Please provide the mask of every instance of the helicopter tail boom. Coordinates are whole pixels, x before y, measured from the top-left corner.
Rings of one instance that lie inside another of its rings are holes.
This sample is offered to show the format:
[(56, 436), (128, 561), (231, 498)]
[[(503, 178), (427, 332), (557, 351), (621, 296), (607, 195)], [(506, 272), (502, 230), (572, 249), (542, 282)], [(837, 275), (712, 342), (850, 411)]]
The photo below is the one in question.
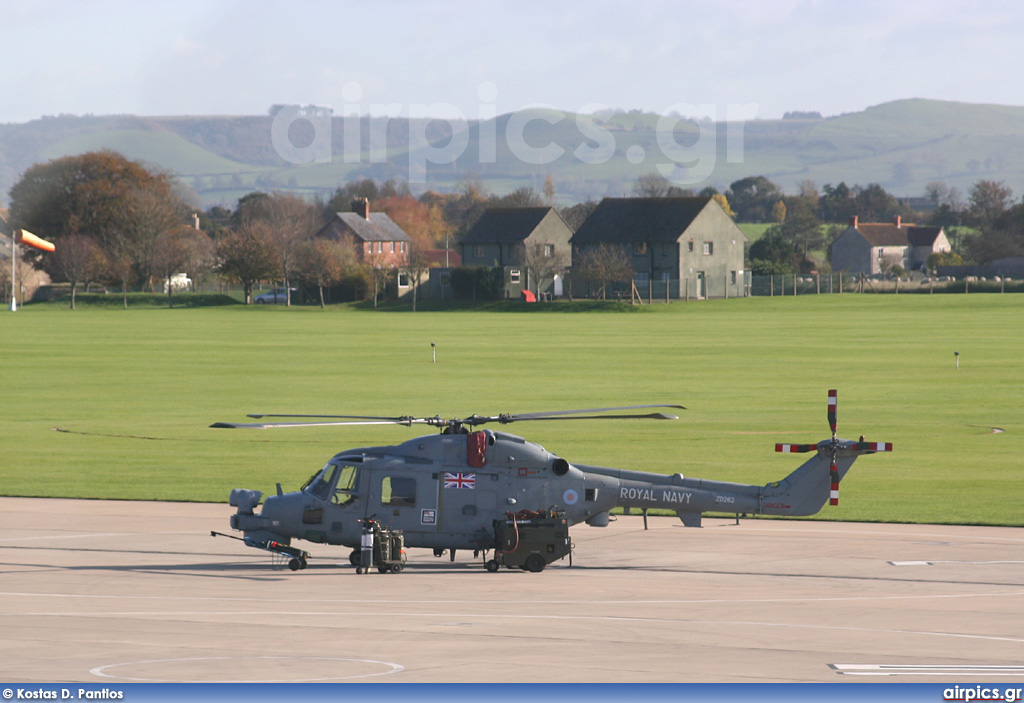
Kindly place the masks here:
[(875, 448), (876, 443), (863, 443), (846, 440), (836, 440), (835, 456), (833, 460), (833, 439), (810, 446), (816, 454), (781, 481), (771, 483), (764, 487), (758, 512), (769, 515), (807, 516), (818, 513), (826, 502), (831, 502), (838, 492), (838, 485), (858, 456), (885, 450)]

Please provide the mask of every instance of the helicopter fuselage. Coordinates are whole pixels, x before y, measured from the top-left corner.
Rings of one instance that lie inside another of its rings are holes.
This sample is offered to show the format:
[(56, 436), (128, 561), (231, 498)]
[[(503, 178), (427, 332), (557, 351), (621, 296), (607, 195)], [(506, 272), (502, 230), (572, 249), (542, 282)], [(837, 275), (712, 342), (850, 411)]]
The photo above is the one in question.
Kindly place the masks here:
[[(406, 547), (488, 550), (494, 541), (494, 521), (522, 511), (562, 513), (569, 524), (607, 525), (611, 508), (663, 509), (676, 512), (686, 526), (700, 526), (702, 512), (746, 514), (808, 515), (818, 511), (828, 494), (827, 474), (821, 471), (808, 500), (795, 501), (789, 490), (800, 470), (781, 482), (759, 486), (588, 465), (573, 465), (538, 445), (515, 435), (485, 430), (471, 433), (422, 436), (394, 446), (357, 448), (338, 453), (298, 491), (268, 496), (259, 515), (252, 511), (259, 499), (258, 491), (234, 491), (231, 504), (240, 508), (232, 518), (232, 527), (256, 539), (286, 541), (294, 539), (358, 548), (364, 519), (371, 518), (391, 529), (403, 531)], [(842, 475), (853, 462), (856, 454), (843, 452), (839, 462)]]

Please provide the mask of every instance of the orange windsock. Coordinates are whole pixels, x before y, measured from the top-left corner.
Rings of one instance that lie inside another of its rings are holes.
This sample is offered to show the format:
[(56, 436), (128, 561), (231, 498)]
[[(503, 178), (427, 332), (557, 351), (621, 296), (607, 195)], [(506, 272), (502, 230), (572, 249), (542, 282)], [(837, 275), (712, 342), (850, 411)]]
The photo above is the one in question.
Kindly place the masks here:
[(51, 252), (55, 251), (55, 245), (51, 242), (43, 239), (25, 230), (21, 229), (16, 232), (15, 237), (15, 241), (43, 250)]

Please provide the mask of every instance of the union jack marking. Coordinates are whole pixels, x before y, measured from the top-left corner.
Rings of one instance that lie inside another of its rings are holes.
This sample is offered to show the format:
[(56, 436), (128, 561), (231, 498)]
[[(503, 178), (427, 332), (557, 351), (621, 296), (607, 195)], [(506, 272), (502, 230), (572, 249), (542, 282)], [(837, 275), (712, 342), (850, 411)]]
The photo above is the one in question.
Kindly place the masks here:
[(446, 472), (444, 476), (444, 488), (455, 488), (460, 489), (464, 488), (471, 489), (475, 489), (475, 473), (448, 473)]

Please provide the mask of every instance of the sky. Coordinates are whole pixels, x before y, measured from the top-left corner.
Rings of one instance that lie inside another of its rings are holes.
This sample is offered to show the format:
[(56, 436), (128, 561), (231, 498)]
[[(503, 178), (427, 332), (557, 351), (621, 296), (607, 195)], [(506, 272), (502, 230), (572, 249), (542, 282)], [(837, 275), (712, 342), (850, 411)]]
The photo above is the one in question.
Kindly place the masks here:
[(484, 118), (542, 104), (569, 112), (593, 112), (611, 108), (727, 119), (778, 118), (788, 111), (816, 111), (828, 117), (907, 97), (1024, 106), (1024, 4), (1016, 0), (719, 0), (703, 2), (688, 0), (521, 0), (502, 2), (475, 0), (272, 0), (0, 0), (0, 43), (5, 58), (0, 73), (0, 123), (18, 123), (55, 115), (263, 115), (272, 104), (315, 104), (343, 114)]

